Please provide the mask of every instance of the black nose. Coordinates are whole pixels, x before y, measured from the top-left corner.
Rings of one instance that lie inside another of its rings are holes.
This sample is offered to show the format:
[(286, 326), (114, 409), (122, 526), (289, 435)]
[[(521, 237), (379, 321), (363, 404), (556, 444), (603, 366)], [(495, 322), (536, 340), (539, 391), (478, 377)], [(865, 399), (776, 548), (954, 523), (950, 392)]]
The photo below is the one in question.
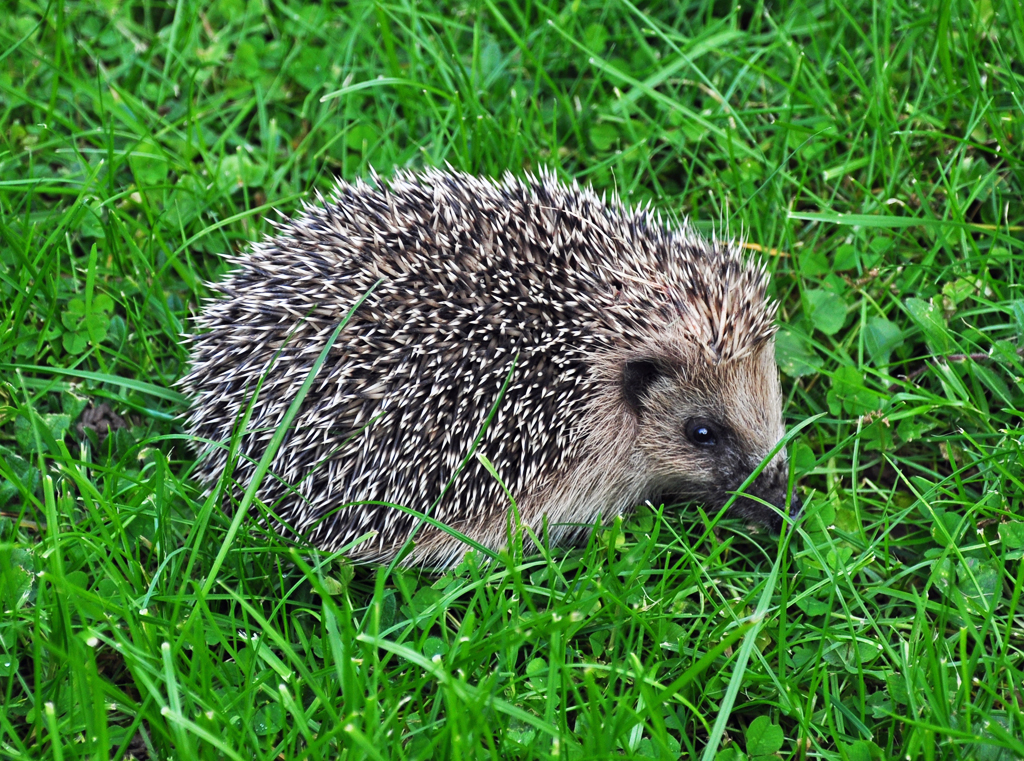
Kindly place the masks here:
[(794, 487), (790, 494), (790, 510), (789, 515), (791, 519), (797, 519), (803, 511), (803, 504)]
[(771, 532), (779, 532), (787, 518), (786, 513), (787, 501), (789, 505), (788, 520), (795, 521), (803, 511), (803, 503), (796, 491), (795, 487), (789, 491), (787, 500), (787, 483), (781, 471), (775, 470), (767, 475), (763, 474), (749, 487), (748, 495), (743, 495), (735, 502), (731, 511), (734, 515), (753, 520), (767, 527)]

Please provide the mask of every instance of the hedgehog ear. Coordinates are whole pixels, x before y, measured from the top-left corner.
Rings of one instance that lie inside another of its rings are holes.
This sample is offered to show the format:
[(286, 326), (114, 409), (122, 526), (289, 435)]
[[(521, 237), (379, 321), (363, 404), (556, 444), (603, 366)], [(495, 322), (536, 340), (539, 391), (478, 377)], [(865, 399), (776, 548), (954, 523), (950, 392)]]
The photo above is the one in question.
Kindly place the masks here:
[(650, 388), (663, 375), (663, 369), (655, 360), (647, 358), (628, 360), (625, 364), (622, 377), (622, 387), (625, 400), (634, 411), (639, 412), (643, 407)]

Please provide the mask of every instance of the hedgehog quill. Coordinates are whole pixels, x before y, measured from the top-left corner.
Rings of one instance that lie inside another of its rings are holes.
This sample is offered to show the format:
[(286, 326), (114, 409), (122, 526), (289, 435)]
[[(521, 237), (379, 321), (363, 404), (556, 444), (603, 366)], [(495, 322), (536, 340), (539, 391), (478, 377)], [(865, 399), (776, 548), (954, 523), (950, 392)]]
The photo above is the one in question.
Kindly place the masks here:
[[(357, 561), (390, 561), (401, 551), (420, 519), (380, 502), (411, 507), (495, 550), (508, 542), (512, 494), (522, 523), (555, 543), (579, 542), (599, 520), (606, 522), (643, 502), (695, 501), (719, 509), (773, 450), (784, 434), (781, 387), (774, 358), (775, 306), (766, 295), (768, 272), (745, 258), (738, 244), (705, 240), (686, 224), (672, 230), (650, 209), (632, 209), (548, 174), (496, 182), (452, 171), (433, 170), (399, 173), (390, 181), (339, 183), (331, 199), (309, 206), (245, 254), (229, 258), (237, 266), (202, 307), (191, 349), (191, 370), (180, 383), (193, 400), (185, 424), (200, 450), (199, 477), (212, 487), (230, 462), (226, 445), (259, 387), (233, 463), (233, 479), (244, 486), (334, 329), (363, 294), (382, 281), (353, 315), (328, 355), (256, 495), (291, 529), (331, 552), (375, 531), (349, 553)], [(776, 453), (731, 511), (774, 528), (801, 508), (796, 494), (788, 494), (788, 464), (785, 450)], [(468, 546), (432, 525), (419, 525), (407, 563), (442, 568), (458, 563)], [(504, 387), (504, 395), (479, 445), (505, 486), (472, 457), (440, 501)]]

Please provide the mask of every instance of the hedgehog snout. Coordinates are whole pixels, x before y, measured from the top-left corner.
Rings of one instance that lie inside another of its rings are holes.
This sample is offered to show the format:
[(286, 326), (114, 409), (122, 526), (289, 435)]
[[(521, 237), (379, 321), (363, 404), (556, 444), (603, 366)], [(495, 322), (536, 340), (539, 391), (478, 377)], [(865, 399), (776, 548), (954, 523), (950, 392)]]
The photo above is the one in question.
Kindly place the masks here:
[(794, 487), (788, 491), (788, 461), (782, 456), (768, 465), (735, 504), (732, 511), (739, 515), (758, 521), (774, 531), (782, 530), (783, 515), (787, 515), (792, 519), (796, 519), (802, 511), (803, 504)]

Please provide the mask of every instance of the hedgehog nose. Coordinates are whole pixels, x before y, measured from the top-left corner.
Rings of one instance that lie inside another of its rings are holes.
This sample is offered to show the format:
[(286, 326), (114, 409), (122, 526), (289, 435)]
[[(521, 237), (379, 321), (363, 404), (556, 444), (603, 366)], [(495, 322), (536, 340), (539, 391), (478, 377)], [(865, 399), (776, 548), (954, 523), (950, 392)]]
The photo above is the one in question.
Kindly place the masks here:
[(789, 515), (791, 519), (797, 519), (802, 512), (803, 508), (802, 500), (796, 492), (795, 486), (790, 493), (790, 508)]

